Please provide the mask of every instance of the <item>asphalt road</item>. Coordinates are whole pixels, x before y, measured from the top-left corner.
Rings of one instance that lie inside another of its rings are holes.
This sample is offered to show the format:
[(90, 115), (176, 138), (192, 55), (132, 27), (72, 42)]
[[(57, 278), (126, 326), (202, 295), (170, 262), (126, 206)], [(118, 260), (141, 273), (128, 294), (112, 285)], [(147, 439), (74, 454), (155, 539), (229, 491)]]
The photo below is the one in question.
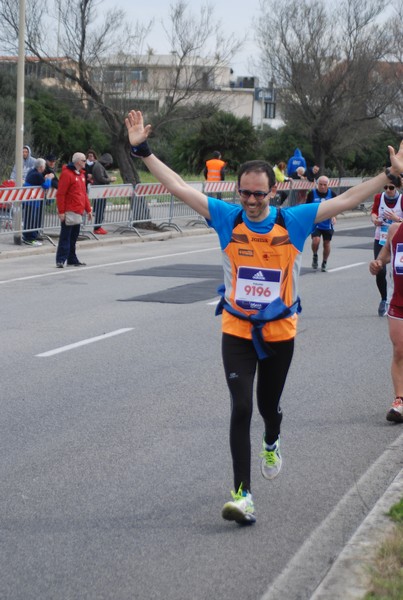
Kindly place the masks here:
[[(364, 226), (369, 220), (339, 223), (327, 273), (311, 272), (309, 242), (304, 252), (300, 288), (303, 306), (295, 356), (283, 398), (282, 450), (284, 463), (280, 477), (270, 483), (261, 477), (258, 463), (263, 425), (256, 409), (252, 424), (252, 483), (258, 521), (248, 529), (221, 520), (220, 511), (233, 485), (228, 440), (229, 400), (223, 376), (220, 353), (220, 320), (214, 317), (215, 290), (221, 279), (219, 248), (214, 234), (158, 242), (105, 247), (79, 252), (88, 268), (55, 270), (53, 255), (40, 255), (2, 260), (0, 266), (2, 368), (0, 438), (0, 598), (10, 600), (103, 600), (257, 600), (263, 598), (308, 599), (347, 540), (401, 468), (400, 458), (389, 451), (403, 429), (384, 420), (392, 397), (387, 320), (377, 317), (378, 293), (367, 266), (372, 256), (372, 229)], [(309, 549), (286, 579), (287, 593), (273, 587), (304, 546)]]

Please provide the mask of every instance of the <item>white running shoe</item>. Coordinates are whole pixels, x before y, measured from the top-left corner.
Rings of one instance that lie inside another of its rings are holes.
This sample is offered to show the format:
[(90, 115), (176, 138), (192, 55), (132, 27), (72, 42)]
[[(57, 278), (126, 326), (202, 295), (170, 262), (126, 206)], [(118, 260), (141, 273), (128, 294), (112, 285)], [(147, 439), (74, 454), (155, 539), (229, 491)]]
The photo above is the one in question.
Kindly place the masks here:
[(280, 452), (280, 440), (278, 439), (275, 443), (275, 449), (269, 450), (263, 438), (263, 450), (259, 456), (262, 457), (261, 470), (263, 477), (269, 480), (274, 479), (279, 473), (281, 469), (282, 463), (282, 458)]
[(391, 407), (387, 414), (386, 418), (388, 421), (397, 422), (403, 422), (403, 401), (401, 397), (396, 397)]

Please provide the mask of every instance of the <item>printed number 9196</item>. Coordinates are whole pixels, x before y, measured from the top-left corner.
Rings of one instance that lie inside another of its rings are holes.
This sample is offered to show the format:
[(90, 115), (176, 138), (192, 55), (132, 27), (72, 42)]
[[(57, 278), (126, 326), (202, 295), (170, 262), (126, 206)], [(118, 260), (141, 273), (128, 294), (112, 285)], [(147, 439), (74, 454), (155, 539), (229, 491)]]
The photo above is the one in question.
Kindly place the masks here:
[(263, 286), (245, 285), (244, 290), (246, 294), (246, 295), (261, 296), (268, 297), (272, 294), (269, 288), (264, 288)]

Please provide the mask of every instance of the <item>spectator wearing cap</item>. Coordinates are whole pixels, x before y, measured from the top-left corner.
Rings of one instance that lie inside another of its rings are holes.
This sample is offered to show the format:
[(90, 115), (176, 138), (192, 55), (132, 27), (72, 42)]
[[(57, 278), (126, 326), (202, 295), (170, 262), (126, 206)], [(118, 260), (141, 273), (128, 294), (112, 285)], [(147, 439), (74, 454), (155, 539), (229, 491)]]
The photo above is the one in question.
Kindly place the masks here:
[(59, 188), (58, 187), (58, 183), (59, 181), (55, 170), (57, 158), (56, 154), (50, 153), (49, 154), (45, 156), (46, 165), (45, 168), (44, 172), (44, 176), (51, 174), (53, 174), (53, 178), (51, 180), (51, 187), (55, 189)]

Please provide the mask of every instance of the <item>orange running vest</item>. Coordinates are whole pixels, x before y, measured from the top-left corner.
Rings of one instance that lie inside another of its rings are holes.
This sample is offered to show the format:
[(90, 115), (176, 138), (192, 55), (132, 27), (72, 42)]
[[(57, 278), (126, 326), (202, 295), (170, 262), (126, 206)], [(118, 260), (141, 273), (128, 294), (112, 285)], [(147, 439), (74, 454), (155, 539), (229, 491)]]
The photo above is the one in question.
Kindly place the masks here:
[[(230, 242), (223, 252), (223, 263), (225, 275), (225, 299), (235, 309), (245, 314), (256, 314), (258, 310), (250, 310), (243, 308), (241, 297), (246, 297), (245, 290), (249, 292), (249, 288), (253, 288), (255, 293), (257, 288), (247, 282), (245, 286), (239, 281), (237, 290), (237, 276), (240, 267), (250, 267), (258, 278), (262, 269), (267, 273), (274, 271), (280, 271), (279, 295), (286, 306), (291, 306), (297, 299), (296, 283), (299, 274), (301, 254), (298, 249), (291, 244), (288, 232), (285, 226), (276, 222), (270, 232), (265, 234), (253, 233), (243, 221), (235, 225)], [(268, 342), (283, 341), (291, 339), (296, 335), (298, 316), (294, 313), (291, 317), (266, 323), (262, 329), (263, 339)], [(222, 331), (241, 338), (252, 339), (252, 324), (228, 313), (224, 308), (222, 315)], [(264, 293), (270, 293), (270, 286), (263, 285), (260, 290), (262, 294), (261, 299), (265, 299)]]

